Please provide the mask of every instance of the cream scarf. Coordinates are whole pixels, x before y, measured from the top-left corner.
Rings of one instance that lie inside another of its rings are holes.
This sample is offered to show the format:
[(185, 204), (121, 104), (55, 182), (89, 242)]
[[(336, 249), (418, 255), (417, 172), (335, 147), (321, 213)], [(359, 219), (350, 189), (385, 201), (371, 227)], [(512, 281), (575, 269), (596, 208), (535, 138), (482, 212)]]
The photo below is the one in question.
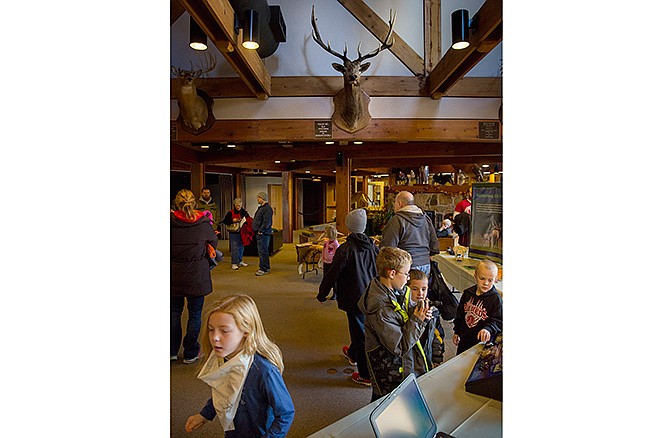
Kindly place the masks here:
[(212, 387), (212, 398), (213, 404), (224, 431), (234, 430), (234, 426), (233, 421), (241, 398), (242, 388), (246, 379), (253, 357), (239, 352), (235, 357), (220, 365), (220, 360), (212, 350), (212, 352), (197, 377)]

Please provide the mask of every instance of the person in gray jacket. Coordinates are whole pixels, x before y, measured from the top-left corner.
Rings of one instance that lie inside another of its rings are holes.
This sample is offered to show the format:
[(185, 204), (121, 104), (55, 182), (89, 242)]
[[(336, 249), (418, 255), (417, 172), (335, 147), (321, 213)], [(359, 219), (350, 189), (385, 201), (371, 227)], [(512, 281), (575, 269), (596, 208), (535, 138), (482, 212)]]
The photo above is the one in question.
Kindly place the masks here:
[(358, 302), (358, 306), (365, 315), (364, 331), (365, 335), (365, 351), (373, 387), (372, 402), (389, 393), (395, 388), (411, 373), (420, 376), (430, 369), (420, 343), (420, 338), (432, 316), (432, 310), (427, 299), (418, 300), (416, 304), (405, 309), (401, 304), (412, 258), (406, 251), (391, 247), (383, 247), (376, 258), (377, 275), (370, 283)]
[(387, 246), (399, 248), (409, 252), (412, 257), (412, 269), (417, 269), (429, 275), (430, 271), (430, 256), (440, 253), (439, 242), (433, 225), (429, 217), (418, 207), (414, 203), (414, 196), (410, 192), (402, 191), (395, 197), (394, 208), (395, 214), (384, 227), (379, 248)]

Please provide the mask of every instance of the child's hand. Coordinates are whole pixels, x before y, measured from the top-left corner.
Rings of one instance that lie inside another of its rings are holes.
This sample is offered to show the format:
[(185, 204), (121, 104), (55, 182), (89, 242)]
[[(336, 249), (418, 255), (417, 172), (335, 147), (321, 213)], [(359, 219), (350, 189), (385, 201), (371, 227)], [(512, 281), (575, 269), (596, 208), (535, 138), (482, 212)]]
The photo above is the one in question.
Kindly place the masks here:
[(202, 426), (208, 420), (198, 413), (188, 418), (185, 426), (186, 432), (190, 432)]
[(460, 341), (460, 337), (458, 335), (454, 334), (452, 337), (452, 343), (457, 346), (458, 345)]
[(478, 337), (479, 341), (484, 342), (488, 342), (491, 338), (491, 334), (488, 330), (484, 329), (481, 329), (478, 334)]
[(415, 306), (414, 315), (423, 321), (432, 318), (432, 307), (428, 305), (428, 300), (424, 299), (418, 301), (416, 308)]

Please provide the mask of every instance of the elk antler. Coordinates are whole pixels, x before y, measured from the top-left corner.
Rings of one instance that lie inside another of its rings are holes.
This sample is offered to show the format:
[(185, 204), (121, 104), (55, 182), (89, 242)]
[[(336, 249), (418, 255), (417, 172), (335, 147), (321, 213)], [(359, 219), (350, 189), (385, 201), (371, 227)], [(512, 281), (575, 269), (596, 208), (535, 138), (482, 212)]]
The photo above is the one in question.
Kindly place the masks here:
[(320, 36), (316, 22), (317, 20), (315, 16), (315, 8), (313, 4), (312, 9), (312, 14), (311, 21), (313, 30), (312, 32), (312, 36), (315, 42), (321, 46), (325, 50), (329, 53), (339, 58), (343, 61), (348, 60), (346, 55), (347, 51), (346, 43), (345, 46), (344, 52), (345, 53), (341, 54), (331, 49), (329, 40), (327, 45), (324, 43)]
[[(365, 55), (361, 54), (360, 50), (362, 42), (359, 44), (357, 49), (359, 57), (354, 62), (360, 63), (361, 61), (372, 58), (382, 51), (391, 47), (394, 42), (392, 37), (394, 24), (397, 16), (397, 12), (390, 11), (389, 30), (382, 44), (376, 49)], [(313, 4), (312, 9), (312, 16), (311, 20), (313, 29), (312, 34), (313, 40), (329, 53), (339, 58), (343, 61), (348, 61), (347, 54), (347, 45), (345, 44), (343, 55), (333, 50), (330, 45), (330, 40), (327, 45), (323, 41), (318, 30), (316, 22), (317, 20), (315, 16), (315, 8)]]
[(359, 56), (356, 62), (362, 61), (366, 59), (369, 59), (375, 56), (382, 51), (389, 48), (393, 45), (394, 41), (392, 37), (394, 24), (397, 16), (397, 12), (390, 11), (389, 30), (387, 35), (382, 44), (376, 49), (369, 53), (365, 55), (361, 55), (360, 48), (362, 43), (359, 43), (357, 52)]

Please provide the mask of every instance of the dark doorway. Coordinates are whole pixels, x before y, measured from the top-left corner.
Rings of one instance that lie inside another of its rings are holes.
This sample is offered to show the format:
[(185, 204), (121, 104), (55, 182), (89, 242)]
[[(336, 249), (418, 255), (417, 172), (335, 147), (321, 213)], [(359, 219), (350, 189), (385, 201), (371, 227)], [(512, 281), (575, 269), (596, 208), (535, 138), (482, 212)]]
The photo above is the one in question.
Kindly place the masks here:
[(320, 224), (325, 222), (324, 217), (324, 186), (322, 182), (317, 182), (306, 180), (304, 180), (302, 193), (303, 199), (302, 205), (303, 209), (302, 214), (305, 227)]
[(191, 175), (189, 171), (170, 171), (170, 204), (172, 204), (176, 195), (180, 190), (185, 189), (191, 189)]

